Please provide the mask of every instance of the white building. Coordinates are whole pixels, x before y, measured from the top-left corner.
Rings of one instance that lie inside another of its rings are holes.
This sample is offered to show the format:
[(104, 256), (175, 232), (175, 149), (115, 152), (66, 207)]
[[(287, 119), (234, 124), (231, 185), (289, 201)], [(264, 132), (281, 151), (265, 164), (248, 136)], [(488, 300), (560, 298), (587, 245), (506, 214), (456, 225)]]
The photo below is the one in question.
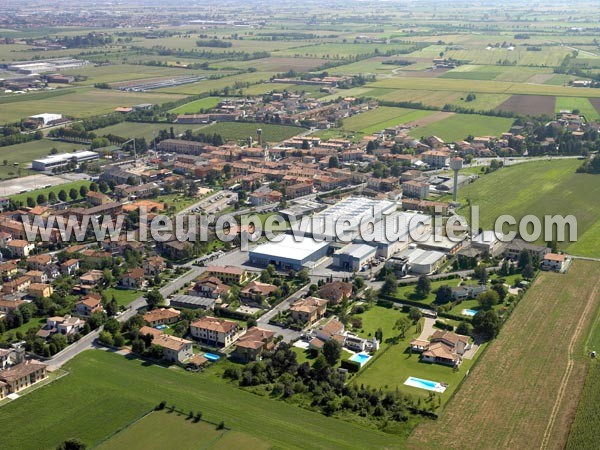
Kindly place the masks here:
[(342, 270), (355, 272), (360, 270), (362, 266), (369, 263), (376, 256), (377, 248), (366, 244), (349, 244), (334, 253), (333, 258), (334, 265), (342, 269)]
[(429, 274), (436, 271), (445, 260), (445, 254), (437, 251), (428, 251), (415, 248), (404, 252), (399, 256), (402, 257), (407, 258), (410, 272), (421, 275), (424, 274)]
[(309, 267), (327, 255), (329, 244), (328, 242), (318, 242), (309, 237), (299, 237), (297, 241), (294, 236), (285, 234), (280, 242), (269, 242), (260, 245), (249, 252), (249, 258), (251, 263), (261, 266), (265, 266), (272, 264), (277, 268), (283, 270), (301, 270), (306, 267)]
[(47, 126), (50, 122), (56, 121), (61, 119), (64, 117), (60, 114), (47, 113), (43, 113), (37, 115), (29, 116), (30, 119), (40, 120), (43, 122), (43, 126)]
[(72, 161), (78, 164), (85, 162), (94, 161), (99, 159), (99, 154), (92, 151), (83, 150), (71, 153), (62, 153), (49, 156), (41, 159), (33, 160), (32, 163), (32, 169), (42, 171), (50, 170), (57, 167), (62, 167), (67, 165)]

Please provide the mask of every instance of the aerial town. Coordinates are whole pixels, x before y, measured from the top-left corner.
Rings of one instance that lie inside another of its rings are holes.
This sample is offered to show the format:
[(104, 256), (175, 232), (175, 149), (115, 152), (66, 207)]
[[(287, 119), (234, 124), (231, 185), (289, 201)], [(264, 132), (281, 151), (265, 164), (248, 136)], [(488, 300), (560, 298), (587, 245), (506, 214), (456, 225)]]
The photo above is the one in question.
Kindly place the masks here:
[(494, 6), (479, 2), (335, 2), (331, 5), (234, 1), (225, 5), (208, 0), (185, 6), (141, 0), (102, 5), (76, 0), (54, 9), (36, 0), (10, 1), (0, 8), (0, 393), (0, 422), (12, 425), (3, 431), (0, 449), (274, 448), (489, 449), (595, 449), (598, 441), (600, 320), (600, 44), (597, 39), (597, 7), (581, 0), (569, 10), (556, 2), (528, 7), (510, 0)]

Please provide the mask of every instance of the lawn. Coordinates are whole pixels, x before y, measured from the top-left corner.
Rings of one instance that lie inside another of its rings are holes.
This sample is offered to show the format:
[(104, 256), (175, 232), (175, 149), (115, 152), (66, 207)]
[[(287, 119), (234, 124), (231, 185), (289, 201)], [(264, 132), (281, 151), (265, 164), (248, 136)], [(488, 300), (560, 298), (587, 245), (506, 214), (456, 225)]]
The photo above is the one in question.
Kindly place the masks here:
[(480, 226), (486, 229), (492, 229), (496, 220), (500, 215), (509, 214), (518, 220), (526, 215), (531, 214), (543, 220), (544, 215), (574, 215), (577, 220), (578, 241), (569, 248), (568, 241), (558, 246), (579, 255), (600, 257), (599, 239), (600, 233), (600, 211), (597, 200), (600, 195), (600, 185), (596, 175), (580, 174), (575, 173), (582, 161), (574, 160), (554, 160), (524, 163), (504, 168), (484, 177), (458, 191), (461, 201), (464, 206), (459, 212), (469, 218), (470, 213), (468, 204), (479, 206)]
[(0, 408), (0, 422), (14, 424), (3, 431), (3, 447), (23, 449), (55, 448), (63, 439), (74, 437), (79, 438), (92, 447), (135, 420), (162, 400), (184, 411), (202, 412), (204, 419), (217, 423), (223, 420), (233, 431), (249, 434), (273, 447), (290, 449), (313, 448), (327, 449), (402, 448), (404, 444), (399, 437), (332, 418), (279, 401), (258, 396), (229, 385), (215, 376), (187, 372), (177, 369), (168, 369), (108, 352), (93, 350), (79, 355), (65, 367), (70, 374), (39, 390)]
[(220, 97), (206, 97), (201, 99), (190, 102), (169, 111), (178, 114), (187, 114), (198, 113), (202, 110), (208, 110), (216, 107), (220, 100)]
[(437, 136), (444, 140), (449, 142), (463, 140), (469, 135), (478, 136), (498, 136), (509, 130), (514, 120), (509, 118), (476, 115), (472, 114), (457, 114), (445, 119), (412, 130), (408, 133), (416, 138), (432, 136)]
[(572, 112), (574, 110), (579, 110), (580, 114), (584, 115), (587, 121), (596, 121), (600, 118), (600, 114), (587, 98), (565, 97), (556, 97), (556, 112), (559, 112), (563, 110), (567, 110)]
[(108, 288), (104, 292), (110, 300), (114, 296), (119, 306), (127, 307), (131, 302), (143, 295), (143, 292), (135, 290), (130, 290), (115, 288)]
[(8, 334), (12, 334), (13, 336), (18, 332), (25, 334), (27, 333), (27, 331), (33, 328), (42, 328), (46, 323), (46, 318), (34, 317), (27, 322), (16, 328), (11, 329), (0, 335), (0, 342), (10, 342), (10, 339), (6, 339)]
[(257, 129), (262, 129), (263, 142), (280, 142), (297, 135), (305, 131), (303, 128), (291, 126), (256, 123), (234, 122), (223, 122), (210, 125), (201, 129), (201, 133), (207, 134), (220, 134), (224, 140), (244, 140), (250, 137), (257, 141)]
[(212, 449), (225, 444), (233, 444), (232, 440), (243, 439), (247, 445), (252, 445), (252, 448), (261, 449), (269, 449), (267, 444), (244, 433), (236, 433), (240, 435), (230, 437), (231, 432), (225, 429), (220, 430), (213, 424), (202, 421), (195, 422), (180, 412), (167, 410), (153, 412), (143, 417), (98, 446), (98, 450), (123, 450), (135, 448), (176, 448), (182, 450), (191, 450), (200, 448), (207, 449)]
[(203, 125), (163, 123), (122, 122), (117, 124), (95, 130), (94, 133), (99, 136), (109, 135), (110, 134), (126, 138), (145, 138), (147, 142), (152, 146), (151, 142), (157, 135), (160, 130), (165, 130), (169, 131), (172, 127), (176, 135), (184, 133), (188, 129), (196, 130), (200, 129)]
[(425, 423), (419, 424), (409, 439), (409, 448), (421, 450), (439, 448), (457, 449), (510, 448), (564, 448), (572, 419), (583, 387), (587, 363), (582, 351), (600, 301), (598, 291), (600, 287), (599, 266), (596, 262), (575, 261), (567, 274), (541, 273), (502, 329), (497, 339), (489, 344), (478, 365), (472, 370), (466, 381), (448, 405), (434, 427)]
[(387, 128), (406, 123), (426, 117), (434, 113), (432, 111), (418, 110), (390, 107), (380, 107), (353, 116), (343, 120), (342, 130), (349, 131), (360, 132), (365, 134), (369, 134), (381, 131)]

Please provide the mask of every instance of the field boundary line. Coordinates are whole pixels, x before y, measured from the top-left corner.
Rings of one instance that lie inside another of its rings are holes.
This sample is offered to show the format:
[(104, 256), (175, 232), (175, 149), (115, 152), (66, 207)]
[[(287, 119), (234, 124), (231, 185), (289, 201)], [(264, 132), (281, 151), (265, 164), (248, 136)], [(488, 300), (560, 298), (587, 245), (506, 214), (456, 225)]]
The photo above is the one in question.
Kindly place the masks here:
[(588, 297), (588, 302), (582, 314), (581, 315), (574, 333), (570, 341), (568, 349), (568, 363), (559, 387), (558, 393), (550, 417), (539, 449), (543, 450), (547, 448), (554, 424), (558, 415), (559, 409), (565, 394), (569, 379), (573, 370), (575, 362), (573, 358), (573, 353), (575, 345), (583, 329), (586, 317), (594, 303), (594, 299), (598, 293), (599, 282), (597, 281), (592, 291)]

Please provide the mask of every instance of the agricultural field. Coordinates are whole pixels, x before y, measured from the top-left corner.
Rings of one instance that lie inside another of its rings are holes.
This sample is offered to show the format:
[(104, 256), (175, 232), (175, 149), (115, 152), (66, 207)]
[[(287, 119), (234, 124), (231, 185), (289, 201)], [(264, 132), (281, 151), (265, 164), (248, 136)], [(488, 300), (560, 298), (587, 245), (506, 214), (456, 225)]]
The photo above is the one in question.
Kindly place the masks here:
[(500, 117), (465, 114), (457, 114), (439, 121), (429, 124), (425, 126), (412, 129), (409, 134), (416, 138), (432, 136), (437, 136), (444, 140), (449, 142), (463, 140), (469, 135), (476, 136), (498, 136), (509, 130), (513, 122), (513, 119)]
[(598, 268), (597, 262), (575, 261), (567, 274), (541, 273), (502, 329), (497, 339), (489, 344), (486, 351), (434, 426), (427, 422), (418, 425), (409, 439), (408, 449), (420, 449), (448, 448), (455, 449), (508, 448), (563, 448), (568, 438), (570, 424), (581, 394), (586, 372), (587, 360), (583, 353), (583, 347), (600, 302)]
[(187, 103), (169, 111), (172, 113), (179, 114), (191, 114), (198, 113), (202, 110), (206, 111), (216, 107), (220, 100), (220, 97), (207, 97)]
[(518, 114), (536, 116), (542, 115), (553, 116), (555, 109), (555, 97), (539, 95), (512, 95), (495, 109), (501, 111), (508, 111)]
[(303, 45), (279, 51), (274, 53), (275, 56), (286, 56), (312, 58), (320, 58), (337, 60), (352, 57), (359, 55), (374, 54), (378, 50), (384, 52), (395, 50), (403, 50), (410, 47), (410, 45), (404, 44), (390, 44), (386, 45), (382, 44), (352, 43), (318, 43), (315, 45)]
[(254, 436), (252, 442), (263, 442), (271, 447), (295, 449), (306, 448), (306, 442), (312, 442), (314, 448), (330, 449), (367, 448), (393, 449), (403, 447), (402, 440), (398, 437), (309, 411), (287, 403), (252, 394), (227, 384), (217, 376), (187, 372), (177, 369), (168, 369), (108, 352), (92, 350), (79, 355), (64, 368), (70, 373), (44, 388), (0, 408), (0, 422), (15, 424), (3, 431), (3, 447), (24, 449), (55, 448), (65, 438), (76, 437), (93, 447), (134, 421), (163, 400), (183, 411), (203, 412), (203, 419), (216, 423), (222, 421), (234, 431)]
[(343, 120), (342, 129), (346, 131), (352, 131), (369, 134), (381, 131), (386, 128), (414, 121), (432, 115), (433, 111), (418, 110), (390, 107), (380, 107), (353, 116)]
[(300, 127), (268, 124), (239, 122), (222, 122), (209, 125), (201, 129), (201, 133), (206, 134), (220, 134), (224, 140), (244, 140), (250, 137), (257, 139), (257, 129), (262, 129), (263, 142), (279, 142), (297, 135), (307, 130)]
[(272, 72), (286, 72), (290, 70), (301, 71), (306, 71), (315, 70), (326, 62), (319, 58), (305, 58), (283, 57), (272, 57), (246, 61), (229, 61), (215, 62), (210, 64), (210, 68), (237, 69), (244, 69), (255, 68), (261, 71)]
[(98, 446), (98, 450), (122, 450), (134, 448), (170, 448), (175, 447), (182, 450), (191, 450), (198, 449), (200, 444), (203, 449), (227, 448), (227, 446), (239, 444), (250, 445), (256, 449), (270, 449), (269, 445), (249, 435), (224, 429), (219, 431), (215, 424), (208, 423), (203, 421), (195, 422), (180, 412), (165, 410), (153, 412), (143, 417)]
[(267, 81), (277, 73), (274, 72), (257, 72), (253, 73), (247, 73), (236, 75), (228, 76), (213, 80), (209, 79), (189, 84), (159, 89), (152, 92), (158, 92), (171, 94), (194, 95), (213, 92), (211, 91), (221, 91), (226, 88), (231, 89), (231, 94), (236, 85), (245, 83), (256, 84)]
[(187, 129), (197, 130), (206, 125), (198, 124), (175, 124), (166, 122), (156, 123), (130, 122), (122, 122), (117, 124), (95, 130), (94, 133), (98, 136), (113, 135), (125, 138), (145, 138), (148, 144), (154, 139), (160, 130), (165, 130), (169, 131), (172, 127), (176, 135), (184, 133)]
[[(496, 218), (504, 214), (510, 214), (518, 220), (529, 213), (543, 220), (544, 215), (574, 215), (577, 220), (578, 243), (572, 244), (578, 255), (599, 257), (597, 239), (599, 232), (600, 211), (597, 206), (597, 200), (600, 193), (600, 184), (595, 175), (579, 174), (575, 172), (582, 162), (575, 160), (555, 160), (522, 163), (499, 170), (489, 175), (485, 175), (473, 183), (459, 190), (460, 200), (464, 206), (459, 212), (470, 219), (469, 205), (478, 205), (480, 214), (479, 223), (485, 229), (493, 229)], [(571, 252), (569, 242), (559, 243), (559, 248)], [(525, 184), (521, 183), (524, 179), (529, 181)]]
[(82, 118), (113, 112), (116, 107), (123, 106), (131, 106), (144, 103), (162, 103), (184, 98), (180, 95), (162, 94), (156, 91), (142, 93), (126, 92), (89, 88), (72, 88), (64, 89), (64, 93), (47, 98), (43, 98), (43, 94), (28, 94), (4, 100), (0, 109), (0, 123), (14, 122), (27, 117), (44, 112), (59, 113), (69, 117)]
[(566, 110), (571, 112), (575, 110), (579, 110), (579, 113), (585, 117), (587, 121), (598, 121), (600, 118), (600, 114), (587, 98), (561, 97), (557, 97), (556, 102), (556, 112)]

